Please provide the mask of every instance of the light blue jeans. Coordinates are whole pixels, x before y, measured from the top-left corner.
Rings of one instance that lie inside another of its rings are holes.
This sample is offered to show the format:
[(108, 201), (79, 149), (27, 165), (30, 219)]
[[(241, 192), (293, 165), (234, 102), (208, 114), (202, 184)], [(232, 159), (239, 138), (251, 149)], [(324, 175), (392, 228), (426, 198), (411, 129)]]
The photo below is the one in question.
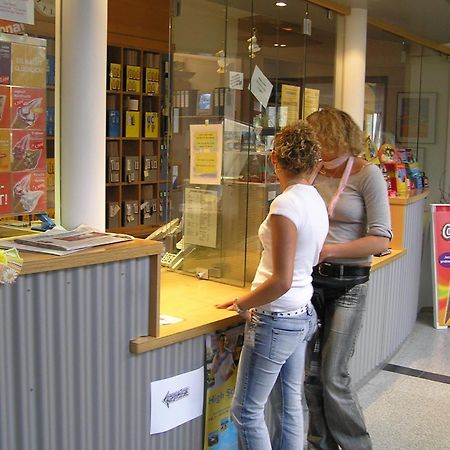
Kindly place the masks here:
[(272, 446), (264, 416), (264, 409), (270, 393), (277, 383), (272, 395), (276, 397), (274, 403), (280, 407), (274, 412), (278, 426), (273, 437), (274, 449), (281, 450), (293, 450), (299, 448), (299, 443), (303, 442), (303, 416), (302, 401), (304, 364), (306, 347), (317, 327), (317, 315), (312, 305), (306, 313), (292, 317), (272, 317), (268, 315), (253, 313), (251, 321), (246, 324), (244, 343), (239, 363), (236, 387), (231, 412), (231, 416), (238, 429), (240, 450), (271, 450)]

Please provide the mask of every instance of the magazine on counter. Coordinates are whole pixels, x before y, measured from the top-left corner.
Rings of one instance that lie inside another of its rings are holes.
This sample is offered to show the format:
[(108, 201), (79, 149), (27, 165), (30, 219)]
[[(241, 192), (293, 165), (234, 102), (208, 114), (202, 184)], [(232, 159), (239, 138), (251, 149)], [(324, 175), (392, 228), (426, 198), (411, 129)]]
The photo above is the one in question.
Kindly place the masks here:
[(44, 249), (53, 250), (60, 252), (73, 252), (97, 246), (127, 241), (134, 239), (130, 235), (101, 232), (85, 226), (81, 226), (76, 229), (71, 231), (51, 230), (44, 233), (25, 237), (21, 237), (14, 240), (16, 247), (20, 246), (23, 250), (38, 251), (45, 252)]

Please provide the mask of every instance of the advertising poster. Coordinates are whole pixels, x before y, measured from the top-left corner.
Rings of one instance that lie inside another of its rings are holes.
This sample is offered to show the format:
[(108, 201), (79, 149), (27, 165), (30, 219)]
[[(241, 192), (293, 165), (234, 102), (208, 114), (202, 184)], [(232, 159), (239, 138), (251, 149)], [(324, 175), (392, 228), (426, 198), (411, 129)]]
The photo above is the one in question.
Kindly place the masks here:
[(6, 215), (10, 214), (12, 210), (11, 201), (12, 200), (11, 193), (11, 186), (10, 177), (11, 177), (9, 173), (0, 173), (0, 215)]
[(11, 84), (11, 44), (7, 42), (0, 42), (0, 84), (4, 84), (8, 85)]
[(203, 184), (220, 185), (221, 179), (223, 141), (223, 128), (222, 124), (206, 124), (202, 125), (190, 125), (190, 184)]
[(0, 128), (9, 128), (10, 124), (10, 88), (5, 86), (0, 85)]
[(43, 131), (33, 130), (12, 130), (12, 136), (11, 169), (13, 172), (24, 171), (30, 171), (38, 169), (43, 170), (45, 169), (45, 139)]
[(431, 204), (432, 222), (432, 236), (433, 280), (434, 302), (434, 324), (435, 328), (447, 328), (450, 324), (450, 205), (442, 204)]
[(13, 173), (12, 177), (13, 193), (13, 211), (18, 214), (45, 212), (46, 210), (46, 171), (40, 172), (21, 172)]
[(217, 450), (238, 450), (237, 430), (230, 417), (230, 409), (235, 387), (238, 362), (244, 339), (244, 324), (206, 336), (205, 344), (206, 384), (205, 431), (204, 450), (212, 449)]
[(10, 149), (10, 134), (9, 130), (0, 129), (0, 172), (11, 172)]
[(46, 93), (44, 89), (16, 88), (12, 88), (11, 128), (18, 129), (34, 129), (45, 130), (46, 108), (45, 103)]
[(13, 43), (11, 50), (11, 72), (12, 84), (16, 86), (23, 86), (40, 88), (44, 88), (46, 84), (47, 72), (46, 48), (44, 47), (17, 43)]

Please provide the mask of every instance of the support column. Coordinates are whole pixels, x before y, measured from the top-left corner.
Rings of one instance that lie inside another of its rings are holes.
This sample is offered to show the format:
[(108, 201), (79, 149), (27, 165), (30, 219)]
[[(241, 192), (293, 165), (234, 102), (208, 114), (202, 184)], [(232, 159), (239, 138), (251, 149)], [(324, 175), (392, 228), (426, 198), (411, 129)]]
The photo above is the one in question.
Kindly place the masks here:
[(364, 113), (365, 81), (366, 57), (367, 19), (367, 10), (359, 8), (352, 8), (350, 16), (345, 16), (345, 28), (344, 49), (343, 68), (342, 91), (342, 109), (346, 112), (351, 115), (358, 125), (363, 129)]
[(106, 152), (105, 147), (106, 125), (106, 69), (107, 47), (107, 0), (64, 0), (61, 10), (61, 146), (60, 154), (61, 168), (60, 176), (61, 182), (61, 225), (69, 230), (83, 223), (101, 230), (105, 230), (105, 188)]

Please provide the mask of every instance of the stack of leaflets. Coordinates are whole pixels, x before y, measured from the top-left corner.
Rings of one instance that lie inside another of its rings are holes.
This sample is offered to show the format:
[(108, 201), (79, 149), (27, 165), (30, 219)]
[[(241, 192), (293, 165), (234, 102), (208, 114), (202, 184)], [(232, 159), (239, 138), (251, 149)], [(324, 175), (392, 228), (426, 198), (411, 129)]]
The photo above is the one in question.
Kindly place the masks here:
[(0, 247), (12, 248), (13, 247), (19, 250), (23, 250), (58, 255), (64, 255), (80, 251), (92, 247), (132, 240), (134, 237), (123, 234), (117, 234), (102, 232), (96, 230), (85, 226), (82, 226), (72, 231), (50, 230), (44, 233), (37, 234), (30, 236), (17, 238), (13, 241), (0, 241)]

